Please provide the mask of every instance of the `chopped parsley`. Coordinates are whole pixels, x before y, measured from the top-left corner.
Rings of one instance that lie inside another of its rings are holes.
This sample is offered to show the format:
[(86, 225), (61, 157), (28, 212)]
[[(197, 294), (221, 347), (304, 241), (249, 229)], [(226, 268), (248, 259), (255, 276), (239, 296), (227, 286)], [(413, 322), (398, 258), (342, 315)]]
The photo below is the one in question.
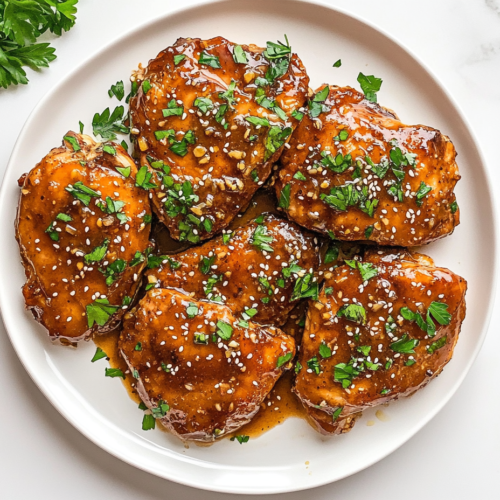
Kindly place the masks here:
[(118, 377), (125, 379), (125, 375), (121, 369), (117, 368), (105, 368), (105, 376), (113, 378)]
[(184, 105), (182, 104), (179, 105), (175, 99), (171, 99), (167, 104), (167, 108), (162, 110), (163, 116), (163, 117), (178, 116), (182, 116), (184, 112)]
[(324, 104), (329, 95), (330, 87), (327, 85), (312, 98), (309, 102), (309, 107), (310, 115), (313, 119), (317, 117), (322, 113), (330, 111), (330, 107)]
[(157, 185), (151, 182), (152, 174), (148, 169), (147, 165), (143, 165), (136, 174), (135, 183), (136, 186), (146, 190), (152, 189), (157, 187)]
[(322, 358), (328, 358), (332, 356), (332, 351), (330, 347), (324, 343), (321, 343), (319, 347), (319, 353)]
[(228, 340), (231, 338), (233, 331), (233, 327), (229, 324), (223, 321), (219, 320), (218, 322), (217, 320), (217, 332), (216, 332), (219, 337), (224, 340)]
[(241, 444), (246, 443), (249, 441), (250, 437), (246, 435), (237, 435), (230, 438), (230, 441), (235, 441), (235, 440)]
[(405, 333), (399, 340), (390, 344), (390, 348), (394, 351), (400, 353), (407, 354), (411, 354), (415, 353), (414, 348), (419, 344), (419, 340), (409, 338), (409, 336)]
[(248, 60), (245, 52), (242, 46), (240, 45), (236, 45), (233, 50), (233, 58), (236, 63), (241, 64), (247, 64)]
[(426, 197), (429, 192), (433, 190), (434, 189), (430, 186), (426, 185), (422, 180), (419, 188), (416, 193), (416, 202), (417, 206), (422, 206), (424, 198)]
[(443, 336), (428, 346), (427, 347), (427, 353), (432, 354), (444, 346), (447, 342), (447, 336)]
[(307, 365), (309, 369), (310, 369), (316, 373), (316, 375), (319, 375), (320, 371), (320, 367), (319, 362), (317, 356), (315, 356), (313, 357), (307, 361)]
[(90, 188), (84, 185), (81, 181), (77, 181), (75, 184), (71, 185), (71, 184), (64, 189), (71, 194), (77, 199), (82, 202), (85, 206), (89, 206), (92, 197), (100, 197), (101, 193)]
[(337, 317), (343, 317), (348, 320), (361, 324), (365, 325), (367, 320), (365, 308), (360, 304), (354, 303), (352, 304), (346, 304), (341, 307), (337, 312)]
[(78, 142), (78, 141), (74, 136), (66, 135), (65, 137), (64, 135), (64, 140), (68, 142), (72, 147), (75, 152), (82, 150)]
[(340, 363), (334, 366), (334, 380), (339, 383), (341, 383), (344, 389), (348, 388), (352, 383), (353, 378), (357, 377), (361, 373), (354, 365), (355, 359), (351, 357), (349, 363)]
[(116, 84), (112, 85), (108, 91), (109, 98), (114, 96), (120, 101), (122, 100), (125, 94), (123, 80), (116, 82)]
[(378, 269), (374, 265), (370, 263), (366, 263), (354, 260), (346, 260), (345, 263), (354, 269), (358, 269), (364, 282), (367, 281), (374, 277), (378, 275)]
[(178, 55), (174, 55), (174, 65), (176, 66), (186, 58), (186, 55), (184, 54), (176, 54)]
[(208, 65), (209, 66), (213, 68), (217, 69), (221, 68), (219, 57), (208, 53), (206, 51), (202, 51), (198, 60), (200, 64)]
[(279, 356), (277, 362), (276, 367), (279, 368), (286, 364), (287, 363), (291, 360), (293, 353), (291, 352), (289, 352), (282, 356)]
[(268, 230), (266, 226), (262, 225), (258, 225), (253, 234), (251, 240), (251, 244), (257, 247), (260, 251), (274, 252), (273, 248), (269, 244), (273, 242), (274, 238), (270, 235), (268, 235)]
[(99, 326), (104, 326), (112, 315), (119, 309), (119, 306), (110, 305), (108, 299), (96, 299), (93, 303), (86, 305), (86, 311), (88, 323), (89, 328), (92, 328), (95, 322)]
[(299, 180), (304, 181), (308, 180), (307, 179), (302, 172), (298, 171), (294, 174), (293, 178)]
[(341, 59), (338, 59), (333, 65), (333, 67), (338, 68), (339, 66), (340, 68), (342, 64)]
[(93, 363), (103, 358), (107, 358), (107, 354), (99, 347), (97, 347), (96, 351), (91, 361)]
[(194, 102), (194, 106), (198, 107), (199, 109), (202, 113), (206, 113), (214, 107), (213, 103), (210, 98), (204, 97), (197, 97)]
[(269, 127), (270, 123), (268, 119), (255, 116), (249, 116), (244, 119), (255, 126), (262, 126)]
[(279, 199), (278, 204), (279, 207), (285, 209), (285, 210), (289, 208), (290, 202), (291, 184), (286, 184), (288, 185), (285, 185), (281, 192)]
[(296, 281), (290, 301), (307, 298), (317, 301), (319, 292), (318, 283), (314, 281), (314, 273), (308, 273)]
[(360, 72), (357, 79), (365, 96), (366, 100), (376, 103), (377, 101), (377, 92), (380, 90), (383, 80), (372, 75), (367, 76)]
[(119, 277), (119, 275), (125, 271), (127, 264), (125, 260), (121, 259), (117, 259), (105, 268), (99, 268), (99, 271), (105, 275), (106, 279), (106, 285), (111, 286)]
[(286, 140), (292, 133), (292, 128), (286, 127), (282, 129), (278, 126), (272, 126), (269, 130), (265, 143), (265, 153), (264, 160), (266, 161), (281, 147), (282, 147)]
[(105, 239), (101, 245), (96, 247), (89, 253), (84, 256), (84, 259), (87, 264), (101, 261), (105, 257), (109, 244), (109, 240)]

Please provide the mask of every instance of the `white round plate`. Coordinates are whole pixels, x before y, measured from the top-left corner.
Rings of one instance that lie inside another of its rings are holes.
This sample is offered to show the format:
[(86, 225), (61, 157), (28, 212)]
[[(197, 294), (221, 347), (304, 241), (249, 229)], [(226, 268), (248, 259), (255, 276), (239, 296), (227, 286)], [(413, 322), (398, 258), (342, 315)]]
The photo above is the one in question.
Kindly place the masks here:
[[(311, 488), (343, 478), (375, 463), (399, 447), (427, 423), (451, 397), (466, 375), (484, 340), (493, 298), (495, 267), (495, 228), (490, 187), (481, 154), (463, 116), (451, 98), (427, 68), (399, 43), (367, 22), (327, 6), (290, 0), (234, 0), (201, 5), (166, 16), (139, 28), (101, 50), (61, 81), (38, 105), (29, 118), (17, 142), (5, 175), (0, 197), (0, 233), (3, 237), (0, 253), (0, 301), (4, 322), (18, 356), (37, 385), (62, 415), (93, 442), (117, 457), (148, 472), (190, 486), (223, 492), (255, 494), (284, 492)], [(449, 135), (455, 144), (462, 178), (457, 189), (462, 221), (454, 234), (425, 248), (439, 266), (448, 267), (468, 280), (467, 314), (454, 357), (440, 377), (412, 398), (394, 403), (384, 410), (391, 420), (369, 427), (365, 423), (375, 415), (368, 410), (349, 434), (334, 438), (322, 438), (304, 420), (292, 419), (242, 446), (226, 439), (209, 448), (185, 447), (176, 438), (159, 431), (141, 431), (142, 413), (128, 396), (118, 379), (104, 378), (104, 362), (90, 363), (94, 348), (91, 342), (74, 350), (51, 345), (44, 331), (25, 310), (21, 290), (24, 274), (14, 236), (14, 221), (19, 192), (16, 182), (21, 174), (28, 171), (53, 147), (58, 146), (67, 130), (77, 130), (79, 119), (89, 127), (94, 112), (119, 104), (107, 96), (107, 89), (118, 80), (127, 81), (131, 70), (140, 62), (144, 64), (179, 37), (210, 37), (221, 35), (235, 42), (265, 45), (267, 40), (282, 40), (286, 32), (294, 51), (300, 55), (311, 77), (311, 87), (316, 88), (323, 82), (357, 87), (358, 71), (384, 78), (379, 100), (383, 105), (396, 111), (404, 122), (428, 124)], [(343, 60), (341, 69), (331, 67), (339, 57)]]

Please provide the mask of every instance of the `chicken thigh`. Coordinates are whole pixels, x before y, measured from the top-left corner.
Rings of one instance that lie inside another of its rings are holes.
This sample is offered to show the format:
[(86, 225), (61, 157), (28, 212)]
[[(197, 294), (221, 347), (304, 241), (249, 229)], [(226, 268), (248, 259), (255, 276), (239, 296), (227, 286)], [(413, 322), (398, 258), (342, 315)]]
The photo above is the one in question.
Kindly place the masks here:
[(276, 328), (260, 326), (251, 322), (242, 323), (226, 306), (211, 302), (194, 300), (189, 296), (171, 289), (155, 289), (149, 291), (137, 308), (126, 315), (118, 347), (137, 382), (137, 392), (155, 417), (180, 439), (211, 442), (236, 430), (249, 421), (260, 410), (260, 405), (285, 368), (289, 367), (295, 352), (294, 340)]
[(451, 140), (437, 130), (421, 125), (410, 126), (402, 124), (394, 113), (366, 99), (363, 94), (349, 87), (322, 86), (309, 103), (309, 112), (298, 127), (281, 159), (282, 168), (275, 186), (280, 206), (291, 219), (305, 227), (349, 241), (368, 240), (390, 246), (413, 246), (425, 244), (452, 233), (459, 220), (459, 211), (453, 189), (460, 178), (455, 160), (456, 152)]
[(94, 332), (103, 332), (114, 328), (136, 292), (139, 282), (138, 277), (145, 264), (144, 258), (134, 259), (138, 251), (141, 256), (149, 245), (151, 214), (147, 191), (136, 186), (135, 179), (137, 173), (135, 163), (120, 145), (109, 143), (105, 145), (95, 143), (90, 137), (69, 132), (64, 138), (63, 146), (52, 150), (42, 161), (20, 179), (21, 195), (16, 224), (16, 234), (27, 279), (23, 289), (26, 306), (46, 329), (52, 340), (70, 344), (87, 338)]
[(294, 391), (301, 400), (317, 430), (325, 434), (346, 432), (350, 429), (362, 410), (410, 395), (423, 387), (440, 373), (451, 358), (465, 314), (466, 281), (447, 269), (435, 267), (431, 258), (399, 249), (374, 249), (366, 252), (362, 260), (348, 260), (326, 279), (318, 300), (310, 303), (298, 364)]
[(195, 243), (209, 238), (227, 226), (240, 210), (246, 207), (256, 190), (265, 182), (302, 114), (300, 110), (307, 98), (309, 80), (301, 61), (288, 45), (268, 42), (267, 50), (251, 45), (236, 45), (219, 36), (210, 40), (180, 39), (162, 52), (134, 75), (136, 94), (130, 101), (131, 131), (142, 165), (147, 165), (153, 175), (150, 185), (154, 210), (175, 239)]
[(227, 305), (236, 314), (259, 323), (281, 326), (287, 319), (288, 314), (302, 298), (318, 297), (318, 266), (317, 239), (309, 233), (302, 232), (296, 224), (268, 214), (264, 214), (246, 225), (203, 244), (170, 257), (164, 256), (150, 258), (150, 268), (159, 263), (159, 268), (148, 270), (147, 276), (150, 283), (157, 287), (179, 289), (199, 299), (206, 299)]

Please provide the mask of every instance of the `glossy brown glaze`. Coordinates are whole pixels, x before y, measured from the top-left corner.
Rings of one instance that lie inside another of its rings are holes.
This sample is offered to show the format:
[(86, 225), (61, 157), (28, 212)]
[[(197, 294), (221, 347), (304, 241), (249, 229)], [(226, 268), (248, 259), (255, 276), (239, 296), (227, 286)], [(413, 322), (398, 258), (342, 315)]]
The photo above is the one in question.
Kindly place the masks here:
[[(363, 94), (349, 87), (342, 88), (331, 86), (324, 104), (325, 110), (314, 118), (306, 114), (292, 137), (289, 148), (281, 157), (282, 168), (275, 186), (279, 198), (289, 189), (289, 204), (282, 203), (289, 217), (303, 226), (324, 233), (333, 232), (338, 239), (351, 241), (370, 240), (384, 245), (405, 246), (422, 245), (452, 233), (459, 220), (459, 213), (453, 189), (460, 178), (455, 160), (456, 152), (451, 141), (437, 130), (422, 125), (408, 126), (399, 121), (395, 114), (365, 99)], [(326, 86), (317, 90), (317, 96)], [(431, 192), (424, 193), (430, 186)]]
[[(360, 263), (376, 269), (377, 275), (364, 281), (359, 270), (346, 265), (336, 268), (325, 282), (318, 301), (310, 303), (299, 358), (301, 368), (297, 376), (294, 390), (302, 401), (317, 429), (323, 433), (339, 433), (348, 431), (361, 410), (413, 394), (439, 374), (451, 358), (465, 314), (466, 281), (447, 269), (435, 267), (431, 258), (399, 249), (374, 249), (366, 252)], [(436, 328), (435, 334), (425, 332), (416, 322), (404, 318), (402, 308), (408, 308), (426, 320), (431, 304), (436, 302), (446, 304), (450, 318), (441, 324), (433, 315), (431, 319)], [(354, 304), (361, 307), (363, 312), (357, 316), (342, 311)], [(349, 371), (352, 377), (343, 378)], [(355, 261), (349, 261), (353, 266), (358, 266)], [(314, 358), (319, 366), (316, 370)]]
[[(130, 100), (131, 126), (136, 148), (140, 155), (141, 165), (149, 165), (156, 173), (152, 199), (155, 211), (168, 228), (174, 238), (195, 243), (208, 238), (224, 229), (238, 213), (246, 207), (256, 191), (270, 175), (273, 163), (278, 159), (285, 143), (298, 122), (291, 114), (306, 103), (309, 79), (299, 58), (293, 53), (271, 61), (265, 57), (264, 49), (251, 45), (238, 46), (243, 50), (247, 63), (235, 63), (234, 54), (236, 45), (219, 36), (206, 41), (198, 39), (180, 39), (149, 62), (147, 69), (138, 71), (133, 77), (139, 85), (137, 95)], [(284, 62), (286, 67), (285, 73), (266, 84), (264, 79), (270, 68)], [(245, 119), (253, 116), (266, 119), (269, 126), (255, 125)], [(281, 109), (281, 119), (274, 111), (263, 107), (273, 100)], [(220, 69), (198, 62), (206, 53)], [(198, 98), (207, 99), (209, 110), (194, 104)], [(284, 130), (284, 136), (281, 140), (274, 135)], [(174, 57), (186, 56), (176, 64)], [(177, 145), (183, 141), (183, 152)], [(161, 131), (169, 136), (161, 139)], [(222, 115), (223, 106), (228, 106)], [(176, 106), (179, 111), (171, 111)]]
[[(102, 146), (87, 136), (67, 133), (81, 150), (75, 151), (71, 143), (65, 140), (62, 147), (53, 149), (31, 172), (20, 179), (21, 196), (16, 223), (16, 234), (27, 279), (23, 289), (26, 306), (47, 330), (52, 340), (70, 344), (87, 338), (93, 333), (107, 331), (116, 326), (125, 309), (123, 305), (125, 297), (133, 298), (140, 282), (138, 278), (144, 264), (140, 263), (134, 267), (127, 266), (123, 272), (115, 275), (116, 279), (109, 287), (103, 272), (118, 259), (131, 261), (137, 251), (143, 252), (148, 247), (150, 226), (144, 223), (144, 217), (151, 214), (147, 192), (133, 185), (137, 166), (121, 146), (111, 143), (116, 155), (103, 152)], [(107, 321), (92, 324), (86, 309), (97, 300), (109, 300), (110, 306), (118, 306), (109, 310)], [(79, 183), (101, 194), (89, 197), (88, 206), (67, 191)], [(116, 213), (106, 213), (97, 204), (105, 201), (107, 197), (124, 203), (119, 220)], [(94, 250), (108, 241), (107, 252), (97, 261), (90, 259)], [(130, 169), (130, 176), (126, 179), (115, 167)]]
[[(311, 286), (317, 286), (317, 270), (318, 266), (317, 239), (309, 234), (305, 234), (294, 224), (272, 215), (262, 215), (259, 220), (263, 220), (260, 224), (254, 221), (232, 232), (227, 233), (204, 244), (173, 256), (174, 265), (165, 260), (159, 268), (149, 270), (146, 274), (148, 280), (158, 288), (174, 288), (182, 290), (198, 299), (205, 299), (225, 304), (239, 317), (247, 309), (257, 310), (252, 320), (260, 323), (280, 326), (287, 320), (287, 316), (301, 298), (294, 296), (297, 281), (307, 275), (312, 274)], [(268, 244), (272, 252), (262, 249), (255, 238), (256, 231), (262, 231), (266, 238), (272, 239)], [(294, 273), (286, 272), (293, 265)], [(227, 244), (222, 238), (227, 237)]]
[[(140, 302), (137, 309), (126, 315), (119, 345), (122, 355), (137, 380), (137, 391), (149, 409), (159, 409), (164, 402), (170, 406), (158, 420), (181, 439), (209, 442), (236, 430), (246, 423), (253, 417), (283, 371), (291, 363), (285, 362), (278, 368), (280, 357), (294, 358), (295, 348), (294, 340), (278, 329), (263, 326), (250, 322), (248, 328), (240, 327), (237, 318), (227, 306), (203, 301), (197, 301), (172, 289), (157, 289), (149, 291)], [(229, 327), (229, 336), (221, 334), (221, 322)], [(200, 334), (206, 343), (200, 343)]]

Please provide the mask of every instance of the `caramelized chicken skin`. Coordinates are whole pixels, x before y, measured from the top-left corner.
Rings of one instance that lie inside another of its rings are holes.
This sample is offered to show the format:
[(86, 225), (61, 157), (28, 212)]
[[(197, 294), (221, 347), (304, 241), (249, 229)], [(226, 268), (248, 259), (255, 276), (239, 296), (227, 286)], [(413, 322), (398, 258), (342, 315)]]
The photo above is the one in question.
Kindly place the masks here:
[(250, 315), (255, 322), (279, 326), (286, 322), (288, 314), (297, 304), (300, 298), (317, 295), (318, 288), (317, 277), (318, 262), (317, 239), (312, 235), (301, 231), (295, 224), (272, 215), (263, 214), (253, 221), (233, 232), (229, 232), (202, 245), (172, 256), (173, 260), (164, 260), (160, 267), (147, 272), (148, 279), (158, 287), (180, 289), (195, 297), (223, 303), (229, 307), (235, 315)]
[(258, 412), (260, 405), (292, 358), (295, 351), (295, 341), (278, 329), (258, 325), (251, 322), (243, 326), (227, 306), (204, 301), (197, 301), (186, 295), (170, 289), (153, 289), (139, 303), (137, 310), (127, 313), (119, 344), (120, 351), (137, 381), (137, 389), (141, 398), (154, 415), (172, 432), (182, 439), (209, 442), (236, 430), (247, 422)]
[(466, 281), (447, 269), (435, 267), (431, 258), (399, 249), (374, 249), (366, 252), (363, 259), (349, 261), (337, 268), (325, 282), (318, 301), (310, 304), (299, 359), (299, 369), (293, 390), (301, 400), (317, 430), (323, 433), (341, 433), (350, 430), (361, 410), (409, 395), (420, 389), (440, 373), (451, 358), (465, 314)]
[(69, 132), (66, 136), (62, 147), (53, 149), (42, 161), (20, 179), (21, 195), (16, 224), (16, 234), (27, 279), (23, 289), (26, 306), (46, 329), (52, 340), (68, 344), (87, 338), (94, 332), (111, 330), (120, 319), (126, 305), (135, 294), (138, 286), (137, 276), (144, 265), (144, 258), (132, 267), (132, 261), (137, 251), (144, 252), (148, 245), (151, 213), (146, 190), (135, 186), (136, 165), (121, 146), (110, 142), (105, 146), (95, 143), (90, 137)]
[(321, 86), (311, 101), (309, 114), (305, 115), (289, 143), (291, 147), (281, 157), (282, 169), (275, 187), (282, 207), (290, 218), (304, 227), (325, 233), (332, 232), (340, 240), (370, 240), (384, 245), (405, 246), (422, 245), (452, 233), (459, 220), (459, 213), (453, 189), (460, 178), (455, 160), (456, 152), (449, 138), (434, 129), (422, 125), (406, 126), (391, 112), (368, 100), (360, 93), (349, 87)]
[(240, 210), (245, 208), (255, 192), (266, 180), (298, 121), (295, 117), (307, 98), (309, 79), (299, 58), (289, 47), (279, 44), (268, 44), (267, 50), (251, 45), (236, 45), (219, 36), (210, 40), (180, 39), (161, 53), (136, 75), (137, 93), (130, 102), (132, 132), (142, 165), (148, 165), (155, 174), (152, 181), (154, 209), (174, 238), (195, 243), (209, 238), (227, 226)]

